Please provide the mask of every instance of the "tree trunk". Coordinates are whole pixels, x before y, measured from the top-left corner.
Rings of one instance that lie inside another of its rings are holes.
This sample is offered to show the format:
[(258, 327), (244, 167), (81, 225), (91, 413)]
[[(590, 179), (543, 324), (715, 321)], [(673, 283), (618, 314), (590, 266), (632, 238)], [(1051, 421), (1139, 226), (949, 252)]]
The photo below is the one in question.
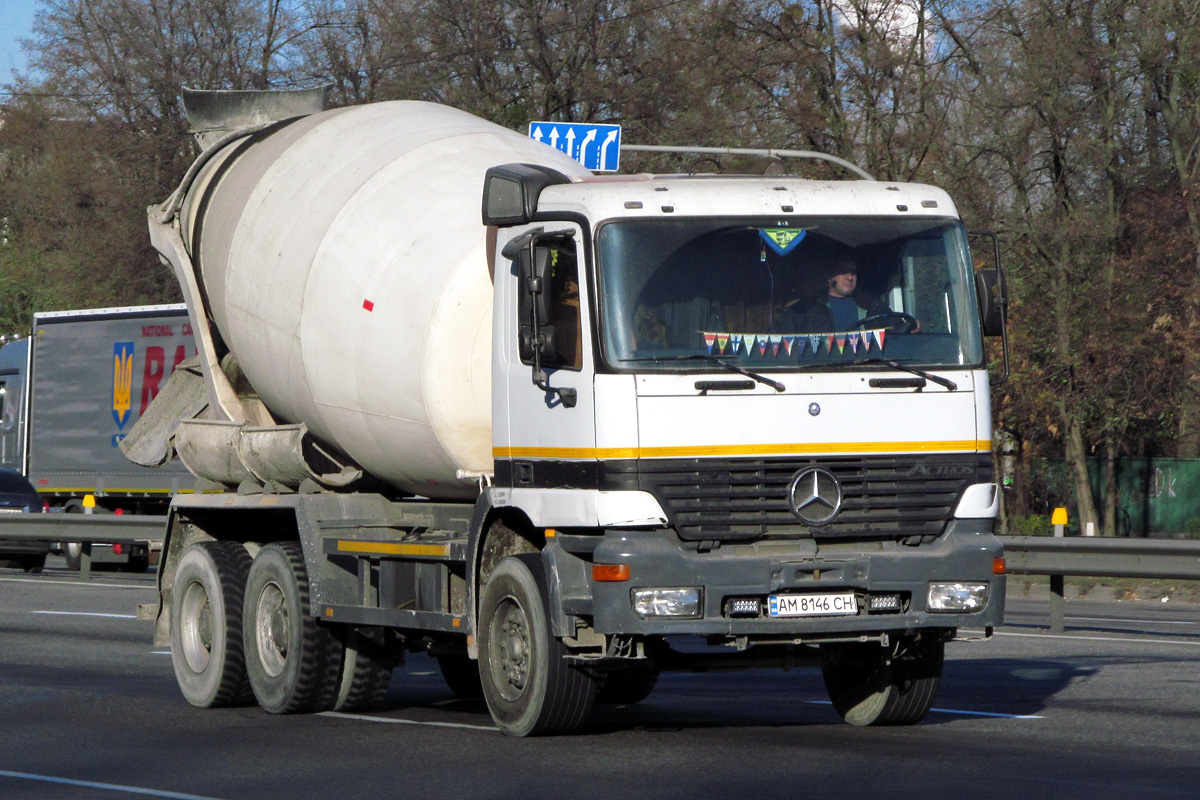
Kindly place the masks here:
[(1092, 532), (1096, 530), (1097, 517), (1094, 497), (1087, 467), (1087, 455), (1081, 428), (1077, 420), (1071, 419), (1068, 423), (1066, 442), (1066, 459), (1073, 476), (1078, 516), (1080, 524), (1080, 531), (1083, 535), (1088, 532), (1090, 523)]
[(1105, 441), (1105, 466), (1104, 515), (1103, 536), (1112, 537), (1118, 535), (1117, 507), (1118, 503), (1117, 464), (1117, 445), (1111, 436)]

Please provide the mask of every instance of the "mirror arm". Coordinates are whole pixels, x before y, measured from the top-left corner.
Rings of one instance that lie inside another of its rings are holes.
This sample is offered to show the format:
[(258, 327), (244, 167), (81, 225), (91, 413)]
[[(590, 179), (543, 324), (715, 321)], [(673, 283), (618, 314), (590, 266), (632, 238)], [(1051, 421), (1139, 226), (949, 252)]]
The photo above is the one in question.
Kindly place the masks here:
[[(532, 342), (532, 383), (542, 391), (559, 397), (564, 407), (573, 408), (577, 403), (577, 391), (573, 388), (562, 388), (549, 386), (548, 377), (541, 365), (541, 353), (543, 342), (539, 305), (536, 298), (530, 304), (530, 334)], [(528, 284), (526, 288), (531, 294), (540, 295), (544, 290), (541, 276), (531, 275), (527, 277)], [(528, 241), (531, 270), (535, 270), (536, 256), (534, 250), (540, 229)]]

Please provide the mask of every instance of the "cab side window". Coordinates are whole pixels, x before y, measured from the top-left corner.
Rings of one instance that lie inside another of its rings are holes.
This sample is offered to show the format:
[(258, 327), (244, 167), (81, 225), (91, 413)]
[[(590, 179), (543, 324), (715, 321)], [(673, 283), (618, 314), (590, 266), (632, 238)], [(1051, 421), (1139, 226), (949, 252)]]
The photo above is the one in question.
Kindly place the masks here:
[[(535, 259), (547, 261), (545, 309), (548, 313), (542, 324), (541, 332), (549, 346), (549, 352), (543, 351), (541, 361), (542, 367), (581, 370), (583, 365), (583, 349), (578, 264), (572, 240), (539, 242)], [(532, 302), (523, 289), (520, 289), (519, 322), (523, 336), (529, 329)], [(521, 360), (527, 364), (533, 364), (532, 354), (522, 347)]]

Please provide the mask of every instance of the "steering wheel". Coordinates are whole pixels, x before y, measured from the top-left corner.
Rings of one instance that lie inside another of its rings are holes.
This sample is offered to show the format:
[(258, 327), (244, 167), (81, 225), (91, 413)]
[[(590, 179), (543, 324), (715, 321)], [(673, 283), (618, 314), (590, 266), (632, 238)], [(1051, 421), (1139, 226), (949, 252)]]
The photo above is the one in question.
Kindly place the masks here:
[(866, 317), (860, 320), (852, 327), (856, 329), (883, 328), (895, 333), (912, 333), (919, 329), (920, 323), (914, 316), (901, 312), (888, 311)]

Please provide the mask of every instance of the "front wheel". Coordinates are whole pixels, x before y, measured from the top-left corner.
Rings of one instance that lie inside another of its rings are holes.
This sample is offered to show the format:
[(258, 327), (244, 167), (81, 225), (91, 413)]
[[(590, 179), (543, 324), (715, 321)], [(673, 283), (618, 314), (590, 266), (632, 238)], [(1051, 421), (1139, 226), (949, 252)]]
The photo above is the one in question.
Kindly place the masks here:
[(310, 614), (309, 584), (302, 548), (298, 542), (282, 542), (263, 547), (254, 559), (247, 578), (243, 624), (243, 638), (248, 676), (256, 699), (267, 712), (278, 714), (301, 713), (329, 710), (337, 701), (342, 662), (341, 644), (327, 627), (318, 624)]
[(895, 653), (876, 645), (858, 644), (842, 646), (835, 654), (833, 660), (822, 668), (826, 687), (835, 710), (850, 724), (858, 726), (912, 725), (924, 718), (932, 706), (940, 681), (944, 660), (944, 643), (940, 638), (920, 637), (901, 642)]
[(504, 733), (517, 736), (565, 733), (577, 728), (586, 717), (594, 701), (595, 683), (591, 677), (567, 662), (567, 649), (551, 632), (546, 608), (544, 571), (538, 554), (504, 558), (492, 572), (482, 593), (479, 612), (480, 675), (484, 695), (493, 719)]

